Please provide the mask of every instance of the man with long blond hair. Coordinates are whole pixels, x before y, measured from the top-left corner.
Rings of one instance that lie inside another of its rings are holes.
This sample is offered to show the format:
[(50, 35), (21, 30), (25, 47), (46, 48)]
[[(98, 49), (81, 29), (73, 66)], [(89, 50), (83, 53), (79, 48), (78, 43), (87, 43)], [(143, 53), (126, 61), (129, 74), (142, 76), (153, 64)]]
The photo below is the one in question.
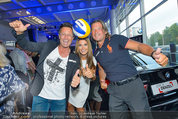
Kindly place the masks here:
[[(96, 59), (99, 64), (99, 74), (100, 78), (101, 88), (106, 89), (106, 87), (109, 94), (109, 109), (111, 116), (112, 119), (124, 119), (128, 118), (127, 112), (130, 110), (132, 112), (143, 112), (141, 113), (132, 113), (132, 118), (137, 119), (149, 118), (150, 114), (146, 116), (144, 112), (148, 112), (151, 110), (150, 109), (147, 96), (142, 82), (138, 75), (137, 71), (133, 64), (133, 62), (129, 54), (128, 50), (134, 50), (146, 55), (151, 56), (158, 63), (163, 66), (166, 66), (168, 62), (168, 58), (163, 54), (162, 54), (160, 49), (155, 50), (150, 46), (146, 44), (140, 43), (132, 40), (122, 35), (109, 35), (107, 28), (103, 21), (99, 20), (96, 20), (91, 23), (92, 38), (97, 42), (98, 46), (98, 47), (95, 52), (94, 55)], [(108, 80), (109, 78), (110, 83), (108, 86), (105, 81), (106, 76)]]

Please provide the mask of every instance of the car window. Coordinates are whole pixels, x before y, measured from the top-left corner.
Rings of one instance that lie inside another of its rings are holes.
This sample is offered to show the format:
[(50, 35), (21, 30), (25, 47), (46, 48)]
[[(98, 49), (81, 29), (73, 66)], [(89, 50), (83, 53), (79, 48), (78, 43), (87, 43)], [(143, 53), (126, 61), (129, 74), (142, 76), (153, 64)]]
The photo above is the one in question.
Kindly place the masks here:
[(135, 55), (133, 55), (133, 56), (140, 65), (146, 65), (145, 61), (144, 63), (143, 61), (144, 60), (142, 60), (138, 57)]
[(137, 60), (137, 63), (138, 61), (141, 66), (145, 66), (149, 69), (154, 69), (162, 67), (153, 59), (149, 56), (144, 55), (139, 53), (137, 53), (133, 55), (134, 59)]

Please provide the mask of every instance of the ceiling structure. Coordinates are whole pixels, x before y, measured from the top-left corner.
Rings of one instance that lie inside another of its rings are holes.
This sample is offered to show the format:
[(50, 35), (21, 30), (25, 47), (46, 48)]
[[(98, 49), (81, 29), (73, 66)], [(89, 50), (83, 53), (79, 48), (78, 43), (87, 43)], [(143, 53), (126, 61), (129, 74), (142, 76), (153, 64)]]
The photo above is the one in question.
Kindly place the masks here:
[(18, 19), (31, 24), (31, 28), (37, 28), (41, 30), (46, 30), (46, 32), (55, 33), (56, 29), (60, 26), (61, 23), (68, 22), (72, 23), (76, 20), (80, 18), (82, 18), (86, 19), (89, 23), (95, 19), (107, 20), (109, 18), (110, 12), (111, 9), (116, 6), (119, 0), (0, 0), (0, 21), (4, 20), (9, 22)]

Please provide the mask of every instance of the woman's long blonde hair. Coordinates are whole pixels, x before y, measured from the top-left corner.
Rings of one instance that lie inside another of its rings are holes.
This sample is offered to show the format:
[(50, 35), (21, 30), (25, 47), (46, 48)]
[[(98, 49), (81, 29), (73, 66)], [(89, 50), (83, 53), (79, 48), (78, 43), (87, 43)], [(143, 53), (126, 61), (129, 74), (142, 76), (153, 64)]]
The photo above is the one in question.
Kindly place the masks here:
[(80, 58), (80, 67), (82, 67), (82, 62), (81, 55), (79, 49), (79, 42), (80, 40), (84, 40), (87, 41), (88, 48), (88, 52), (86, 58), (87, 63), (89, 68), (92, 69), (96, 69), (96, 65), (95, 67), (93, 60), (93, 55), (91, 43), (89, 39), (90, 38), (87, 38), (83, 39), (79, 39), (76, 41), (75, 52)]
[(10, 62), (5, 55), (6, 55), (7, 52), (5, 47), (1, 42), (0, 44), (0, 67), (2, 68), (10, 63)]

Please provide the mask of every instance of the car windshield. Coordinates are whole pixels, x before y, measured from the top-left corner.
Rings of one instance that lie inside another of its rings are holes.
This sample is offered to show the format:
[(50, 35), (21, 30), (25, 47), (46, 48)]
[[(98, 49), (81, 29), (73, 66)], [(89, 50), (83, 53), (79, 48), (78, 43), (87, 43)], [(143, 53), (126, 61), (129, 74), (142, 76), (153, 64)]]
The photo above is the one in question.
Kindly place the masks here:
[(136, 59), (141, 65), (145, 66), (149, 69), (154, 69), (162, 67), (154, 60), (149, 56), (144, 55), (139, 53), (138, 53), (136, 54), (135, 54), (134, 58), (136, 58)]

